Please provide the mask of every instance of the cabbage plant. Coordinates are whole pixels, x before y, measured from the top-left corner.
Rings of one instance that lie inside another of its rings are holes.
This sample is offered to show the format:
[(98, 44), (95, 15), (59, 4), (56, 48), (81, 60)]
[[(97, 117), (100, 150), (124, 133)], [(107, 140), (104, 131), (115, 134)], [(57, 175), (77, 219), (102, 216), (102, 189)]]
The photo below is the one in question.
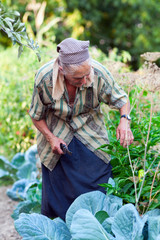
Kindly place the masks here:
[(32, 240), (36, 239), (47, 240), (114, 240), (156, 240), (160, 239), (160, 209), (155, 209), (142, 216), (140, 216), (134, 205), (130, 203), (123, 205), (121, 198), (113, 195), (106, 195), (98, 190), (80, 195), (71, 205), (66, 214), (65, 223), (61, 218), (56, 218), (52, 220), (45, 216), (35, 213), (29, 214), (21, 213), (19, 217), (15, 222), (15, 227), (18, 232), (23, 238), (23, 240)]

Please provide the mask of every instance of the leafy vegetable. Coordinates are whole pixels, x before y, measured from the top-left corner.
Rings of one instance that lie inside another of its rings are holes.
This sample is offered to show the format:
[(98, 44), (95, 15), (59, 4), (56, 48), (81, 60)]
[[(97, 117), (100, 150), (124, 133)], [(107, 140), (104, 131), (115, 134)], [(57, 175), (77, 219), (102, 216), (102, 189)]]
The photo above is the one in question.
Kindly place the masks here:
[[(159, 239), (160, 231), (160, 217), (159, 210), (152, 210), (147, 214), (140, 217), (135, 207), (131, 204), (121, 205), (119, 198), (111, 195), (107, 196), (99, 191), (94, 191), (87, 193), (83, 194), (76, 199), (72, 204), (68, 210), (66, 214), (66, 224), (59, 218), (51, 220), (44, 216), (40, 214), (20, 214), (19, 219), (15, 221), (15, 225), (16, 229), (23, 238), (24, 240), (37, 239), (46, 240), (56, 239), (65, 240), (71, 239), (82, 240), (124, 240), (152, 240)], [(114, 213), (109, 212), (110, 207), (114, 209)], [(112, 205), (116, 206), (115, 209)], [(106, 211), (101, 209), (106, 209)]]
[(142, 230), (144, 226), (144, 222), (143, 222), (134, 206), (131, 204), (125, 204), (115, 215), (114, 220), (112, 226), (112, 231), (115, 235), (117, 240), (118, 239), (122, 239), (129, 240), (133, 239), (138, 240), (143, 240)]
[(18, 153), (12, 158), (11, 162), (14, 166), (18, 168), (23, 165), (25, 161), (24, 154), (25, 153)]
[(67, 227), (63, 220), (59, 219), (52, 220), (42, 215), (34, 213), (32, 214), (28, 214), (22, 213), (19, 219), (15, 221), (15, 227), (21, 236), (23, 236), (23, 240), (31, 240), (35, 239), (46, 240), (70, 240), (71, 236)]
[(106, 231), (103, 227), (90, 211), (89, 211), (85, 209), (79, 209), (74, 215), (72, 220), (71, 229), (70, 227), (71, 234), (73, 238), (74, 239), (95, 240), (99, 240), (99, 239), (103, 240), (107, 240), (116, 239), (108, 233)]
[(29, 183), (30, 182), (26, 179), (22, 179), (17, 181), (13, 184), (12, 188), (7, 190), (7, 194), (9, 198), (10, 197), (13, 200), (17, 201), (20, 200), (24, 200), (26, 196), (26, 188)]

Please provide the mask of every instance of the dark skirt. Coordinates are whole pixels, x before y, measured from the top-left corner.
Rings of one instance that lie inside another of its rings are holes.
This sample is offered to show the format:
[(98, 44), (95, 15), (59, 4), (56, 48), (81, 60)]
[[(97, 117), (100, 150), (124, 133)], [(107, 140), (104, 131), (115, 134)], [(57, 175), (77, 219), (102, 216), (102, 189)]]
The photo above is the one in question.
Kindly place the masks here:
[(103, 183), (107, 183), (109, 178), (112, 177), (112, 168), (110, 163), (107, 164), (96, 156), (96, 155), (85, 147), (79, 140), (74, 137), (68, 147), (72, 154), (71, 156), (67, 154), (66, 155), (62, 155), (55, 168), (51, 171), (42, 164), (42, 200), (41, 213), (46, 216), (52, 218), (59, 217), (65, 220), (65, 215), (67, 210), (73, 201), (80, 195), (87, 192), (98, 190), (102, 192), (106, 193), (104, 188), (97, 184)]

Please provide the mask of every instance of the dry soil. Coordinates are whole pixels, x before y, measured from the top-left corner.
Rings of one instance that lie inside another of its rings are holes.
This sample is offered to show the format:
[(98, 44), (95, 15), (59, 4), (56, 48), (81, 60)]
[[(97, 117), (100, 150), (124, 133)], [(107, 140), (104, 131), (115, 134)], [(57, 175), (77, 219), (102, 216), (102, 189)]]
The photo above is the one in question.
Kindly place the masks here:
[(11, 216), (11, 215), (13, 212), (14, 207), (19, 203), (10, 199), (6, 194), (7, 189), (12, 187), (10, 186), (1, 186), (0, 189), (0, 240), (18, 240), (22, 239), (15, 229), (14, 226), (14, 221)]

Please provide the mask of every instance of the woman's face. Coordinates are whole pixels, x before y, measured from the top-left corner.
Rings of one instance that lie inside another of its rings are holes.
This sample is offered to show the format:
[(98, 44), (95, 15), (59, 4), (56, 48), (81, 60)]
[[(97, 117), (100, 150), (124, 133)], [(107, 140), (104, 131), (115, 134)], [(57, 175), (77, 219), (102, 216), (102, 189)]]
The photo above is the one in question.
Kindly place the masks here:
[(77, 68), (77, 70), (73, 73), (75, 74), (72, 74), (68, 73), (64, 74), (65, 80), (71, 85), (76, 87), (80, 87), (88, 82), (87, 81), (87, 80), (90, 74), (91, 70), (91, 66), (87, 64), (85, 65), (79, 66), (79, 68)]

